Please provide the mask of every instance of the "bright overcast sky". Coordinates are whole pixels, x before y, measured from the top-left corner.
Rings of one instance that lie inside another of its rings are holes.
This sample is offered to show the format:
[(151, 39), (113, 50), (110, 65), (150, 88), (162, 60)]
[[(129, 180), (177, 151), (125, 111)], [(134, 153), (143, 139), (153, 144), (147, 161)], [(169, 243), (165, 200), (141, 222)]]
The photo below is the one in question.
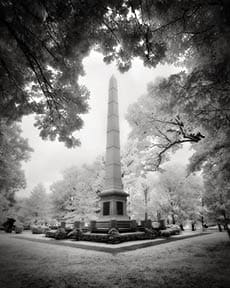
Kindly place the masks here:
[[(75, 134), (81, 141), (81, 147), (70, 149), (66, 148), (63, 143), (47, 141), (43, 141), (39, 136), (38, 130), (33, 127), (33, 116), (24, 117), (22, 122), (23, 136), (29, 139), (29, 144), (34, 150), (29, 161), (22, 166), (25, 172), (27, 183), (27, 189), (18, 193), (19, 196), (29, 195), (29, 192), (39, 183), (43, 183), (47, 189), (54, 182), (61, 178), (61, 172), (70, 166), (93, 162), (97, 156), (105, 153), (107, 105), (109, 79), (113, 73), (117, 79), (118, 85), (119, 108), (120, 114), (120, 129), (121, 145), (124, 145), (130, 129), (125, 117), (126, 112), (129, 105), (137, 100), (141, 95), (145, 94), (147, 85), (157, 77), (162, 76), (167, 77), (171, 74), (179, 72), (179, 68), (172, 66), (164, 65), (166, 66), (159, 65), (155, 68), (150, 69), (143, 66), (142, 62), (137, 59), (133, 62), (132, 68), (124, 74), (119, 73), (115, 65), (108, 65), (104, 64), (101, 54), (93, 52), (84, 60), (85, 75), (80, 81), (90, 90), (90, 101), (89, 99), (90, 109), (89, 113), (83, 116), (85, 123), (83, 129)], [(176, 154), (177, 160), (186, 161), (191, 152), (186, 149)]]

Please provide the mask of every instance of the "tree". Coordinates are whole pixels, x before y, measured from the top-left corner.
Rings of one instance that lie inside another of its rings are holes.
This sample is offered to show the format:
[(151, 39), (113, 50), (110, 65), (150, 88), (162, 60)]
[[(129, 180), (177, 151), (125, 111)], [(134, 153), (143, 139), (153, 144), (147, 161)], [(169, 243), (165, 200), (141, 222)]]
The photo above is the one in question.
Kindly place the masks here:
[(123, 179), (124, 187), (125, 191), (129, 193), (128, 204), (128, 212), (131, 217), (138, 220), (144, 220), (144, 218), (149, 218), (156, 221), (162, 218), (166, 219), (170, 218), (173, 224), (177, 223), (180, 224), (188, 220), (198, 221), (204, 223), (204, 219), (206, 207), (203, 206), (204, 188), (202, 176), (193, 175), (187, 176), (186, 167), (178, 164), (172, 164), (170, 162), (162, 166), (164, 167), (159, 171), (143, 173), (139, 176), (138, 176), (133, 173), (126, 175)]
[(48, 196), (46, 192), (45, 187), (40, 183), (36, 186), (35, 186), (31, 193), (31, 195), (28, 200), (27, 205), (29, 212), (34, 219), (37, 220), (42, 220), (44, 221), (47, 216), (48, 212)]
[(157, 211), (159, 208), (156, 200), (157, 198), (157, 191), (155, 188), (156, 178), (154, 174), (149, 174), (144, 177), (140, 176), (138, 177), (134, 175), (128, 176), (130, 177), (125, 177), (123, 181), (124, 185), (124, 190), (129, 193), (128, 201), (128, 205), (127, 209), (130, 217), (138, 221), (149, 219), (156, 220)]
[[(219, 190), (223, 189), (222, 185), (229, 186), (229, 178), (230, 174), (229, 163), (229, 115), (230, 103), (226, 93), (228, 90), (228, 83), (223, 90), (220, 86), (221, 81), (215, 81), (215, 72), (206, 70), (206, 74), (192, 72), (189, 76), (185, 72), (171, 76), (167, 79), (160, 79), (153, 84), (149, 84), (147, 94), (141, 98), (129, 108), (127, 118), (132, 127), (131, 137), (139, 139), (139, 149), (145, 157), (145, 170), (156, 170), (164, 161), (168, 159), (168, 152), (180, 148), (183, 143), (188, 142), (193, 143), (192, 147), (195, 151), (191, 159), (188, 169), (189, 173), (203, 169), (203, 175), (210, 179), (209, 174), (217, 180), (216, 183)], [(216, 94), (216, 89), (220, 89), (219, 94)], [(223, 75), (220, 79), (224, 79)], [(209, 80), (212, 76), (213, 80)]]
[[(50, 2), (40, 1), (11, 1), (0, 1), (1, 19), (0, 25), (1, 35), (1, 57), (0, 62), (1, 84), (1, 116), (9, 121), (14, 120), (18, 120), (24, 115), (35, 112), (37, 116), (35, 125), (40, 129), (40, 136), (44, 139), (48, 138), (53, 140), (58, 136), (59, 141), (65, 142), (68, 147), (79, 145), (79, 141), (72, 136), (73, 131), (82, 128), (83, 122), (79, 115), (87, 112), (88, 108), (87, 102), (88, 92), (85, 87), (78, 85), (77, 81), (79, 76), (83, 74), (82, 61), (83, 57), (88, 54), (88, 48), (90, 41), (88, 38), (90, 32), (87, 25), (88, 21), (83, 15), (79, 17), (77, 9), (72, 12), (72, 8), (71, 1), (54, 1)], [(78, 37), (82, 37), (81, 41)]]
[(77, 167), (71, 167), (64, 171), (63, 175), (63, 179), (52, 184), (51, 189), (52, 193), (51, 197), (54, 209), (54, 216), (60, 218), (64, 217), (67, 218), (72, 218), (76, 220), (80, 220), (81, 218), (88, 219), (92, 219), (95, 215), (98, 209), (98, 193), (103, 189), (104, 173), (104, 169), (103, 164), (99, 158), (93, 164), (89, 165), (83, 165), (81, 168)]
[(50, 207), (49, 202), (49, 197), (43, 184), (40, 183), (36, 186), (35, 186), (31, 193), (30, 197), (26, 200), (26, 213), (30, 218), (33, 222), (46, 222), (48, 219), (49, 211)]
[(20, 222), (24, 224), (29, 225), (36, 223), (41, 224), (49, 221), (52, 215), (51, 214), (50, 198), (46, 191), (45, 187), (42, 183), (38, 183), (33, 189), (29, 197), (21, 198), (16, 199), (15, 203), (11, 210), (11, 213), (14, 217), (16, 219)]
[[(217, 221), (217, 219), (221, 219), (222, 217), (222, 222), (227, 223), (230, 216), (229, 212), (230, 210), (230, 188), (229, 183), (228, 181), (224, 181), (221, 174), (218, 175), (221, 177), (217, 177), (215, 169), (219, 169), (218, 165), (217, 167), (210, 167), (210, 171), (208, 173), (205, 171), (204, 183), (205, 181), (204, 201), (205, 205), (206, 203), (209, 220), (212, 223)], [(205, 170), (207, 167), (206, 165)]]
[[(192, 132), (193, 127), (185, 124), (177, 113), (180, 108), (179, 105), (175, 105), (175, 96), (178, 91), (175, 88), (175, 79), (180, 80), (180, 75), (174, 75), (167, 79), (159, 79), (153, 84), (149, 84), (147, 94), (139, 98), (137, 102), (131, 105), (128, 110), (126, 117), (132, 128), (131, 139), (137, 138), (138, 142), (137, 146), (137, 150), (141, 151), (143, 160), (145, 163), (145, 169), (151, 171), (157, 170), (166, 158), (167, 160), (168, 152), (173, 151), (181, 147), (183, 143), (190, 142), (199, 142), (204, 136), (199, 132)], [(171, 80), (174, 86), (174, 91), (172, 91)]]
[(158, 182), (156, 185), (158, 192), (158, 197), (156, 200), (160, 208), (162, 214), (166, 216), (170, 216), (173, 224), (178, 223), (182, 223), (186, 220), (194, 220), (192, 221), (201, 220), (201, 211), (202, 201), (203, 187), (202, 178), (194, 175), (190, 175), (189, 177), (186, 177), (186, 168), (182, 166), (168, 165), (165, 168), (165, 172), (159, 174)]
[(24, 173), (21, 167), (21, 162), (29, 160), (29, 155), (32, 150), (29, 146), (27, 140), (21, 137), (21, 131), (20, 127), (16, 124), (7, 125), (7, 123), (3, 121), (0, 121), (0, 195), (1, 199), (0, 203), (0, 210), (1, 218), (4, 218), (7, 214), (9, 209), (15, 202), (15, 192), (25, 187), (26, 183)]

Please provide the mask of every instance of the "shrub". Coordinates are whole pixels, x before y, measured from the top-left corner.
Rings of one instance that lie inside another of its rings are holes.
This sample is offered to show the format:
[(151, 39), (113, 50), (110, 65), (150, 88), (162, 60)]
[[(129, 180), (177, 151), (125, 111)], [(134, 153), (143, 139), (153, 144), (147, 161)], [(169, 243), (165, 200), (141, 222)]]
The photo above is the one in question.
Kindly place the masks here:
[(23, 224), (23, 230), (31, 230), (30, 224)]
[(55, 237), (57, 230), (58, 229), (54, 230), (50, 230), (46, 231), (45, 236), (51, 238), (55, 238)]
[(111, 244), (117, 244), (121, 242), (120, 237), (119, 231), (115, 228), (111, 228), (108, 232), (108, 240), (107, 242)]
[(48, 227), (39, 225), (40, 226), (32, 226), (31, 228), (32, 234), (45, 234), (49, 229)]
[(12, 232), (14, 225), (14, 223), (17, 221), (13, 218), (7, 218), (7, 221), (3, 223), (3, 226), (6, 233), (12, 233)]
[(155, 239), (158, 235), (159, 234), (156, 230), (147, 228), (144, 229), (144, 230), (146, 238), (147, 239)]
[(55, 239), (58, 240), (66, 239), (67, 238), (67, 234), (64, 228), (58, 228), (55, 234)]
[(43, 234), (44, 232), (42, 228), (43, 227), (38, 226), (34, 226), (31, 228), (32, 234)]
[(167, 228), (168, 231), (170, 231), (170, 235), (176, 235), (180, 234), (181, 230), (179, 226), (177, 225), (175, 225), (171, 224), (173, 225), (168, 225)]
[(171, 236), (170, 230), (168, 229), (164, 230), (161, 230), (161, 234), (159, 234), (163, 237), (166, 237), (167, 238)]
[(82, 233), (81, 229), (77, 228), (67, 234), (67, 238), (77, 240), (81, 240), (82, 236), (83, 233)]
[(82, 236), (81, 240), (87, 241), (100, 242), (107, 242), (108, 240), (108, 234), (101, 234), (97, 233), (99, 234), (93, 233), (84, 233), (86, 234), (82, 234)]
[(15, 233), (18, 234), (22, 233), (24, 229), (23, 230), (23, 225), (17, 224), (19, 225), (15, 225)]

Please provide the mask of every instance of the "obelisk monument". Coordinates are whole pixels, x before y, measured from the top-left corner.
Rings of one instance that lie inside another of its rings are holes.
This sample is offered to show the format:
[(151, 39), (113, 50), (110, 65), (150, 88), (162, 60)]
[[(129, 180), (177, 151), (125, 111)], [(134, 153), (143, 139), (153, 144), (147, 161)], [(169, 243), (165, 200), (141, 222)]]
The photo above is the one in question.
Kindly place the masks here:
[(102, 191), (100, 197), (101, 211), (99, 220), (124, 220), (128, 219), (127, 212), (127, 198), (128, 194), (123, 191), (123, 186), (121, 176), (120, 146), (119, 116), (118, 103), (118, 94), (117, 83), (116, 79), (113, 75), (110, 79), (109, 86), (108, 108), (107, 123), (107, 139), (106, 148), (105, 187), (104, 191)]

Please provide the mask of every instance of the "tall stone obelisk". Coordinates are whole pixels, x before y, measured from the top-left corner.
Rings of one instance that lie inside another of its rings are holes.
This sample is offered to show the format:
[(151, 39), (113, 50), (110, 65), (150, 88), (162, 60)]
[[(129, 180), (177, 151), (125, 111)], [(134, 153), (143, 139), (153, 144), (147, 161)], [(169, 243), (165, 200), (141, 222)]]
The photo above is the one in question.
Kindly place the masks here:
[(123, 191), (123, 186), (121, 178), (120, 146), (119, 118), (118, 102), (118, 98), (117, 83), (116, 79), (113, 75), (110, 79), (109, 86), (108, 108), (107, 125), (107, 133), (106, 156), (106, 163), (105, 186), (105, 190), (101, 192), (100, 198), (101, 208), (100, 219), (117, 220), (124, 220), (128, 219), (127, 212), (127, 199), (128, 194)]

